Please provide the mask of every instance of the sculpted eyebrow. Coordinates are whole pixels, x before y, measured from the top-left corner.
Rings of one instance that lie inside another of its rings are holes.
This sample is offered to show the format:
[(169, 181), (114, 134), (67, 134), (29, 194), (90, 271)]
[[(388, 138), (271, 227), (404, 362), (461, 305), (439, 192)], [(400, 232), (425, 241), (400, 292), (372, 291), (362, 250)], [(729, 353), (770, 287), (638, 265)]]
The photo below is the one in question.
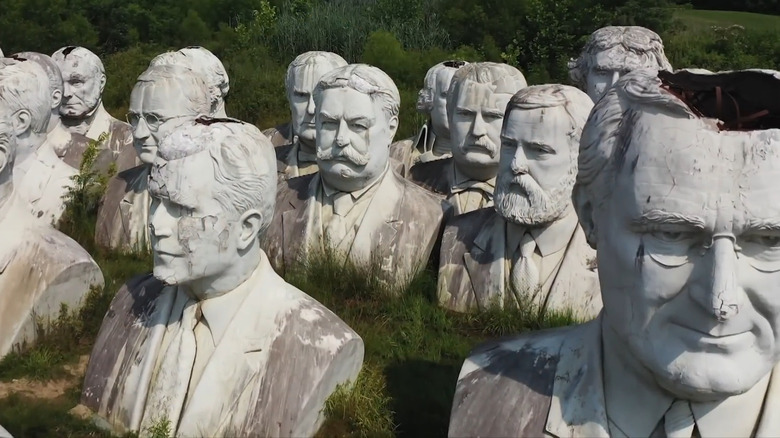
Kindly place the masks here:
[(322, 118), (329, 120), (336, 120), (336, 117), (335, 117), (324, 111), (320, 111), (319, 113)]
[(486, 109), (487, 110), (483, 110), (483, 114), (489, 115), (497, 117), (503, 117), (504, 113), (503, 112), (498, 110)]
[(771, 218), (767, 219), (754, 219), (748, 220), (745, 229), (751, 231), (767, 231), (780, 232), (780, 218)]
[(696, 216), (686, 215), (678, 213), (672, 213), (661, 210), (653, 209), (632, 220), (632, 225), (636, 226), (655, 225), (683, 225), (703, 230), (705, 227), (705, 220)]

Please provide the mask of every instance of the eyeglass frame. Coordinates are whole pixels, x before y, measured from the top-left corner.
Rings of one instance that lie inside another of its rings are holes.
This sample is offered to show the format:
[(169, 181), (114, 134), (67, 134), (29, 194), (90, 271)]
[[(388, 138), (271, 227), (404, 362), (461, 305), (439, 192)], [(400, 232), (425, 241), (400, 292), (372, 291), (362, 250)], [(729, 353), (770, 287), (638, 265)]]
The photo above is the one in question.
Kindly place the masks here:
[[(147, 125), (148, 129), (152, 132), (156, 132), (162, 124), (173, 119), (185, 117), (190, 117), (187, 115), (174, 116), (166, 118), (159, 118), (155, 113), (146, 114), (142, 113), (128, 112), (125, 116), (126, 122), (134, 129), (136, 129), (142, 119)], [(138, 116), (138, 122), (134, 124), (131, 121), (131, 116), (136, 115)], [(148, 119), (150, 116), (154, 118), (154, 122), (150, 123)]]

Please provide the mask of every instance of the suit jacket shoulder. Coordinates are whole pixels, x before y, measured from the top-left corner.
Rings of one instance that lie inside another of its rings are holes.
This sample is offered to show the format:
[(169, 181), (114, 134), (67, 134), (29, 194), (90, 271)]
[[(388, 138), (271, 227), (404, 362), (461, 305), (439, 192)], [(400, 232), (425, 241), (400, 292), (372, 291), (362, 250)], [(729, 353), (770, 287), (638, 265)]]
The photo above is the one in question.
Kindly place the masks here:
[[(274, 214), (270, 225), (261, 241), (261, 247), (266, 253), (273, 268), (282, 275), (284, 274), (285, 260), (285, 252), (295, 252), (300, 248), (285, 248), (284, 237), (285, 225), (284, 227), (285, 216), (292, 216), (296, 219), (305, 212), (303, 207), (309, 198), (309, 187), (313, 179), (320, 176), (315, 173), (278, 182)], [(302, 234), (296, 242), (304, 244)]]
[(106, 406), (107, 412), (101, 412), (102, 417), (110, 418), (115, 416), (113, 410), (115, 406), (120, 406), (116, 399), (121, 391), (116, 386), (123, 384), (116, 376), (122, 376), (129, 363), (143, 358), (138, 357), (131, 360), (124, 355), (138, 355), (138, 351), (133, 351), (133, 347), (141, 337), (147, 335), (151, 327), (147, 324), (155, 306), (155, 300), (159, 297), (164, 285), (150, 274), (143, 274), (133, 278), (123, 285), (113, 299), (103, 320), (87, 366), (81, 398), (81, 403), (95, 412), (100, 412), (100, 406)]
[(449, 175), (452, 164), (452, 157), (444, 159), (436, 160), (425, 163), (421, 162), (413, 165), (409, 171), (409, 180), (429, 191), (443, 195), (448, 195), (450, 186)]
[(269, 287), (280, 288), (291, 304), (287, 310), (277, 316), (277, 321), (283, 324), (280, 333), (271, 344), (265, 378), (259, 381), (254, 415), (247, 416), (248, 427), (242, 428), (251, 436), (313, 436), (324, 420), (324, 403), (338, 385), (354, 381), (362, 366), (364, 347), (361, 337), (335, 314), (317, 301), (275, 275), (277, 279)]
[(450, 437), (487, 436), (515, 437), (544, 435), (561, 349), (572, 337), (576, 338), (589, 329), (584, 325), (538, 331), (486, 343), (473, 350), (461, 369), (452, 408), (448, 433)]
[(275, 127), (267, 129), (261, 132), (271, 140), (272, 145), (275, 147), (283, 146), (292, 143), (291, 125), (288, 121), (288, 123), (282, 124)]

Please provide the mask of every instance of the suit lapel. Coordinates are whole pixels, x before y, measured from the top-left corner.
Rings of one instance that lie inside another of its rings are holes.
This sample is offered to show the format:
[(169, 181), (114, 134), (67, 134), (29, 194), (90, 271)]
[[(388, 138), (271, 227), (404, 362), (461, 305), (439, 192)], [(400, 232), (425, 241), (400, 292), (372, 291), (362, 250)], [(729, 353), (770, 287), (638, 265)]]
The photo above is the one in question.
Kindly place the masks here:
[[(393, 260), (392, 253), (386, 254), (381, 251), (394, 249), (398, 245), (391, 245), (396, 239), (399, 229), (403, 226), (403, 222), (400, 218), (401, 201), (404, 194), (404, 187), (401, 181), (396, 181), (396, 175), (392, 170), (388, 169), (379, 184), (371, 199), (359, 226), (349, 252), (350, 258), (354, 260), (368, 260), (371, 256), (376, 257), (380, 260)], [(382, 266), (383, 270), (393, 268), (388, 266)]]
[(500, 216), (494, 213), (484, 225), (474, 241), (470, 252), (464, 253), (464, 263), (470, 279), (473, 293), (480, 310), (497, 304), (503, 306), (505, 300), (504, 269), (505, 238), (504, 223)]
[(560, 350), (549, 410), (545, 427), (546, 432), (556, 437), (609, 437), (609, 427), (607, 418), (602, 371), (601, 318), (582, 324), (582, 330), (571, 331), (571, 335), (565, 339)]

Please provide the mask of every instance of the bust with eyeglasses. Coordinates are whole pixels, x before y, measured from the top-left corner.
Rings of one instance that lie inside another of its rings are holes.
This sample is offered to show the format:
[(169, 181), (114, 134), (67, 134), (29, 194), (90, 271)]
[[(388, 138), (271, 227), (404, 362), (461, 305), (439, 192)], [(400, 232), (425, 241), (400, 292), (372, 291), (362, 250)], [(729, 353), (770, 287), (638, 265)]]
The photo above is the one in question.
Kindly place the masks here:
[(654, 69), (629, 72), (595, 105), (582, 134), (573, 200), (586, 237), (597, 252), (603, 311), (597, 319), (581, 325), (533, 333), (484, 345), (474, 350), (461, 369), (448, 432), (452, 436), (554, 436), (558, 437), (641, 436), (779, 436), (778, 412), (780, 402), (780, 300), (780, 194), (775, 187), (780, 168), (780, 72), (745, 71), (708, 74), (659, 72)]
[(126, 119), (133, 132), (133, 147), (123, 152), (117, 162), (127, 169), (118, 173), (109, 183), (99, 209), (96, 228), (96, 242), (105, 248), (132, 250), (143, 250), (149, 246), (147, 223), (150, 202), (147, 191), (147, 182), (150, 168), (157, 156), (157, 144), (177, 127), (200, 116), (207, 116), (212, 107), (210, 90), (202, 76), (183, 66), (171, 65), (153, 65), (140, 75), (131, 93), (129, 109)]
[[(111, 163), (116, 161), (124, 150), (129, 149), (132, 142), (132, 135), (128, 125), (110, 115), (103, 105), (102, 96), (107, 80), (103, 63), (97, 55), (84, 47), (72, 46), (64, 46), (51, 55), (62, 74), (63, 86), (62, 102), (59, 109), (62, 122), (70, 131), (85, 136), (92, 141), (100, 141), (98, 148), (101, 154), (95, 166), (102, 171), (106, 171)], [(83, 144), (76, 144), (69, 148), (59, 151), (59, 155), (69, 164), (78, 168), (86, 148)], [(125, 169), (121, 162), (117, 162), (117, 170), (121, 171)]]

